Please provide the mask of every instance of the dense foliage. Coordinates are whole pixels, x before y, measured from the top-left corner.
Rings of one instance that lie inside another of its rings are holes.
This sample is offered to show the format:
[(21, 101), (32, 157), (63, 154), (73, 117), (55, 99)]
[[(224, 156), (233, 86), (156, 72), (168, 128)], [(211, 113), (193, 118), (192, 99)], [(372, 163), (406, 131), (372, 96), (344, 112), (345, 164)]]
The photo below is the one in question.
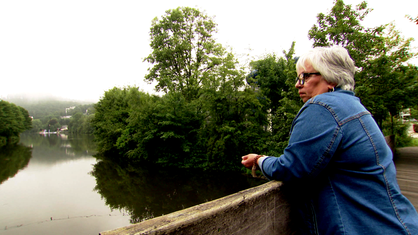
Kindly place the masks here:
[(22, 107), (16, 105), (0, 99), (0, 147), (5, 145), (9, 143), (16, 143), (20, 140), (19, 135), (26, 130), (31, 129), (32, 121), (27, 110)]
[[(166, 11), (162, 19), (154, 18), (150, 32), (152, 53), (144, 60), (154, 65), (145, 77), (146, 81), (157, 81), (156, 91), (179, 92), (189, 101), (198, 98), (204, 83), (218, 83), (221, 70), (228, 69), (227, 64), (233, 60), (233, 55), (227, 53), (223, 47), (215, 42), (213, 35), (216, 31), (216, 25), (211, 18), (196, 9), (185, 7)], [(232, 63), (228, 66), (235, 66)]]
[[(255, 62), (254, 69), (259, 69), (273, 65), (273, 76), (267, 77), (265, 73), (246, 80), (245, 74), (233, 54), (214, 41), (212, 33), (216, 32), (215, 23), (208, 17), (197, 10), (188, 7), (167, 11), (162, 20), (154, 19), (150, 34), (153, 51), (145, 60), (154, 64), (146, 78), (150, 82), (157, 81), (156, 90), (166, 92), (162, 97), (154, 96), (140, 92), (137, 87), (117, 88), (107, 91), (102, 99), (95, 105), (96, 113), (92, 121), (100, 151), (111, 156), (120, 156), (144, 163), (180, 167), (225, 170), (240, 170), (239, 158), (248, 152), (260, 152), (271, 147), (273, 136), (270, 127), (279, 109), (275, 103), (288, 96), (289, 88), (286, 83), (287, 79), (292, 82), (294, 75), (293, 46), (286, 59), (266, 58), (269, 64), (264, 65), (265, 61)], [(268, 86), (269, 82), (282, 88), (277, 99)], [(256, 80), (263, 80), (264, 86), (258, 86)], [(279, 75), (280, 79), (274, 76)]]
[[(246, 75), (232, 52), (228, 51), (215, 41), (213, 36), (216, 31), (216, 25), (211, 18), (193, 8), (183, 7), (168, 11), (161, 19), (154, 18), (150, 32), (152, 53), (143, 60), (153, 64), (145, 78), (149, 82), (157, 82), (156, 90), (164, 92), (163, 96), (150, 95), (139, 91), (137, 87), (114, 88), (106, 92), (102, 99), (95, 106), (96, 111), (91, 123), (101, 153), (113, 160), (129, 159), (140, 163), (183, 168), (197, 168), (223, 170), (237, 170), (241, 168), (239, 162), (242, 155), (252, 152), (279, 156), (287, 144), (289, 131), (292, 121), (302, 104), (294, 85), (296, 58), (294, 54), (295, 43), (280, 57), (274, 54), (269, 54), (256, 61), (250, 63), (250, 73)], [(314, 41), (314, 46), (341, 45), (348, 49), (358, 68), (356, 76), (356, 93), (371, 112), (385, 134), (405, 132), (405, 126), (396, 125), (397, 116), (400, 111), (416, 104), (417, 91), (417, 67), (405, 63), (417, 54), (410, 49), (411, 39), (403, 39), (391, 24), (372, 28), (365, 28), (360, 24), (370, 11), (364, 1), (355, 10), (341, 0), (337, 0), (329, 15), (318, 14), (318, 22), (309, 32), (309, 38)]]
[(263, 103), (268, 116), (268, 125), (266, 126), (268, 133), (268, 137), (262, 140), (264, 144), (262, 151), (265, 154), (279, 156), (287, 145), (291, 124), (298, 111), (303, 104), (294, 85), (296, 74), (294, 52), (295, 43), (294, 42), (288, 52), (284, 51), (284, 57), (278, 57), (274, 54), (269, 54), (260, 60), (251, 62), (250, 65), (253, 72), (248, 76), (247, 80), (256, 90), (259, 97), (264, 101)]
[(94, 113), (88, 112), (85, 113), (81, 112), (76, 112), (69, 118), (68, 130), (70, 133), (87, 134), (93, 134), (93, 127), (91, 124), (91, 122), (94, 117)]
[[(361, 22), (371, 10), (367, 8), (367, 3), (363, 2), (357, 5), (356, 9), (352, 9), (351, 5), (345, 5), (342, 0), (337, 0), (328, 15), (322, 13), (318, 14), (318, 23), (313, 26), (309, 32), (309, 38), (314, 41), (313, 47), (324, 46), (339, 45), (347, 48), (356, 64), (358, 71), (355, 76), (356, 84), (356, 94), (371, 113), (384, 133), (396, 134), (396, 121), (399, 117), (399, 113), (403, 110), (409, 108), (414, 107), (417, 102), (418, 82), (417, 84), (418, 70), (417, 66), (407, 64), (408, 60), (418, 55), (410, 46), (412, 38), (404, 39), (391, 23), (373, 28), (366, 28), (361, 25)], [(384, 125), (384, 122), (389, 118), (391, 125)]]
[(414, 18), (411, 16), (407, 15), (406, 17), (412, 22), (418, 25), (418, 16)]

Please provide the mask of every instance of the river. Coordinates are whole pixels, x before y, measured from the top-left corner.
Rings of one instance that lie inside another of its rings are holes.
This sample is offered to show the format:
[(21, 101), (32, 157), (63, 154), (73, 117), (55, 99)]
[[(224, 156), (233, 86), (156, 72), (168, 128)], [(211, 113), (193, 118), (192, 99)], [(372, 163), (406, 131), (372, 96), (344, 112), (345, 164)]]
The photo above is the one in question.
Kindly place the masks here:
[(132, 165), (121, 166), (112, 162), (94, 158), (95, 146), (91, 136), (43, 135), (22, 135), (20, 145), (0, 149), (0, 234), (11, 234), (15, 235), (24, 234), (40, 235), (51, 234), (97, 234), (102, 231), (113, 229), (138, 222), (225, 196), (265, 182), (237, 173), (212, 174), (196, 171), (174, 170), (176, 171), (146, 169)]

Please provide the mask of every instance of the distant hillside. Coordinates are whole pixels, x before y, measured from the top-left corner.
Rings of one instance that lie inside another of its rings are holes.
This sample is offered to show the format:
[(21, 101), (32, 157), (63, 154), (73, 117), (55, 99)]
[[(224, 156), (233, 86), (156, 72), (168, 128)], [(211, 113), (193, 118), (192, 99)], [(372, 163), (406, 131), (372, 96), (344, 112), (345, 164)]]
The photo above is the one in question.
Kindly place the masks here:
[(65, 112), (66, 108), (77, 106), (92, 106), (93, 104), (87, 102), (73, 101), (65, 100), (58, 98), (49, 96), (37, 97), (33, 97), (22, 95), (16, 95), (14, 96), (10, 96), (5, 99), (4, 100), (22, 107), (29, 111), (29, 115), (34, 116), (34, 119), (41, 119), (47, 116), (52, 116), (50, 115), (59, 116), (65, 116), (69, 114)]

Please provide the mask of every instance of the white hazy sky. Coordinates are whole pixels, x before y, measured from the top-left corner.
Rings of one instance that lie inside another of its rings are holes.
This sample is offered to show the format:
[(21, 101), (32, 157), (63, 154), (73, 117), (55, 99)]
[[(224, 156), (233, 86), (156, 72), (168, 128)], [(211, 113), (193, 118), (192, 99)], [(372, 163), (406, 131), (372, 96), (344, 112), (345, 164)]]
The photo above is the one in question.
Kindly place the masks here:
[[(273, 52), (281, 56), (283, 50), (288, 50), (292, 42), (296, 40), (296, 54), (300, 55), (311, 47), (312, 43), (307, 37), (308, 31), (316, 21), (317, 13), (328, 13), (333, 5), (333, 0), (268, 1), (264, 0), (251, 1), (213, 0), (170, 0), (158, 1), (122, 0), (0, 0), (0, 98), (13, 94), (46, 94), (69, 99), (98, 101), (105, 91), (117, 86), (137, 85), (145, 92), (153, 93), (154, 86), (146, 84), (143, 80), (149, 64), (141, 61), (150, 54), (149, 31), (152, 19), (164, 15), (166, 10), (184, 6), (194, 7), (206, 12), (208, 16), (213, 16), (218, 26), (217, 42), (232, 48), (242, 63)], [(416, 38), (413, 47), (418, 47), (418, 26), (406, 19), (405, 15), (418, 16), (418, 0), (400, 0), (394, 1), (368, 0), (368, 6), (373, 9), (364, 22), (365, 27), (373, 27), (394, 21), (403, 36)], [(357, 5), (362, 0), (344, 0), (346, 4)], [(418, 65), (418, 60), (414, 59), (412, 63)]]

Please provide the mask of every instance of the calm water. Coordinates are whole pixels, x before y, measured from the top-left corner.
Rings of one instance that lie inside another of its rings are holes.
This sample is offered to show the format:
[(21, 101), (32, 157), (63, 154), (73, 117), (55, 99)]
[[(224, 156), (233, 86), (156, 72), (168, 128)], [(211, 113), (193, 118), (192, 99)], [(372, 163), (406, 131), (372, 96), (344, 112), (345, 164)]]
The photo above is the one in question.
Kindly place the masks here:
[(149, 170), (133, 166), (121, 166), (108, 161), (100, 161), (93, 157), (95, 148), (92, 138), (88, 136), (69, 137), (65, 135), (58, 136), (25, 135), (21, 136), (21, 145), (0, 149), (0, 234), (82, 234), (97, 234), (101, 231), (113, 229), (165, 214), (224, 196), (251, 187), (265, 183), (240, 174), (205, 174), (198, 172)]

